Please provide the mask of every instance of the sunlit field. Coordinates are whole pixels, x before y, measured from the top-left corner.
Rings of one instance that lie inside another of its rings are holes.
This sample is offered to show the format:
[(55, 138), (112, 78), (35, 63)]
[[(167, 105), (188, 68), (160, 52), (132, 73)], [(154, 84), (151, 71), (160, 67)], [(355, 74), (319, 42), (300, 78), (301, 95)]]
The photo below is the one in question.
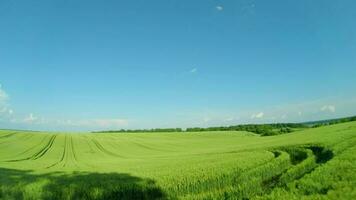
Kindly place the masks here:
[(346, 123), (309, 129), (276, 136), (261, 136), (247, 132), (156, 133), (98, 133), (94, 134), (29, 132), (4, 130), (0, 132), (0, 199), (7, 199), (278, 199), (325, 199), (354, 199), (356, 195), (356, 122)]

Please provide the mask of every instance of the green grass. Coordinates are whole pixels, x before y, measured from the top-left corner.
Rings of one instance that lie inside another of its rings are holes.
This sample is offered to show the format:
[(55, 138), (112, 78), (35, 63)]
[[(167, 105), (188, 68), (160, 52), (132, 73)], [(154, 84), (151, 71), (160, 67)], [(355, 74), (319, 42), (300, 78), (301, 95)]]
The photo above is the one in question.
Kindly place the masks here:
[(73, 134), (15, 131), (5, 130), (0, 132), (0, 199), (356, 199), (356, 121), (335, 125), (303, 130), (281, 135), (264, 137), (246, 132), (208, 132), (186, 133), (109, 133)]

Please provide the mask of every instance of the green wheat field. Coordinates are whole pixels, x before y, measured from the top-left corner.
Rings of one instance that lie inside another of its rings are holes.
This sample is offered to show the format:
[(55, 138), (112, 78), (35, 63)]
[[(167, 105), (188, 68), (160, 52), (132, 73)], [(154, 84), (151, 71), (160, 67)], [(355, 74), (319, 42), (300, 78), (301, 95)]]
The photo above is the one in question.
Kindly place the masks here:
[(54, 133), (5, 130), (0, 131), (0, 199), (169, 199), (356, 199), (356, 121), (308, 129), (280, 135), (263, 137), (254, 133), (227, 131), (223, 132), (173, 133)]

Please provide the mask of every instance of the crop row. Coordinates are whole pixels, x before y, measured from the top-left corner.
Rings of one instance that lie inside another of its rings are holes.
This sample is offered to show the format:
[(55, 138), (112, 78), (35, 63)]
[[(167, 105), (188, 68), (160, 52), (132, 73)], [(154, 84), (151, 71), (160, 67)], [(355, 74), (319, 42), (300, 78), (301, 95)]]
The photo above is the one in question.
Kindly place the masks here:
[[(54, 135), (50, 137), (50, 138), (47, 142), (45, 146), (40, 149), (40, 150), (29, 156), (24, 158), (9, 160), (6, 161), (8, 162), (15, 162), (27, 160), (36, 160), (44, 156), (52, 147), (55, 140), (57, 136), (58, 135)], [(22, 153), (26, 153), (32, 149), (32, 146), (31, 148), (27, 150), (24, 152)]]
[[(223, 178), (213, 178), (209, 180), (202, 181), (202, 183), (198, 185), (187, 185), (184, 187), (191, 187), (190, 191), (185, 189), (188, 193), (182, 197), (185, 199), (250, 199), (253, 197), (270, 193), (276, 188), (284, 187), (291, 182), (301, 179), (305, 175), (310, 173), (319, 166), (318, 160), (323, 159), (319, 156), (326, 156), (329, 151), (323, 147), (317, 146), (305, 146), (301, 147), (287, 147), (274, 150), (275, 158), (271, 161), (251, 169), (230, 175)], [(177, 194), (183, 192), (181, 190), (176, 192)]]

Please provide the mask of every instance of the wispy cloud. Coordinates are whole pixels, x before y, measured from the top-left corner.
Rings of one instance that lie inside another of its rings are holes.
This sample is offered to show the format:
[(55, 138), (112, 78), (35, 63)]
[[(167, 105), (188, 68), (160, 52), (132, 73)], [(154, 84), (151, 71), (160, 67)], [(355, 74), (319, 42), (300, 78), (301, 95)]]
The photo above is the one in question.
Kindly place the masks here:
[(233, 117), (229, 117), (227, 118), (223, 121), (230, 122), (234, 120), (236, 119)]
[(91, 121), (93, 122), (93, 123), (100, 127), (106, 128), (109, 127), (120, 127), (127, 126), (128, 124), (128, 120), (124, 119), (96, 119)]
[(222, 11), (224, 10), (224, 7), (221, 5), (219, 5), (215, 7), (217, 9), (215, 10)]
[(97, 128), (104, 129), (113, 128), (113, 129), (117, 128), (121, 128), (126, 127), (129, 123), (130, 122), (126, 119), (113, 118), (111, 119), (89, 119), (71, 120), (67, 120), (69, 119), (63, 120), (57, 120), (53, 122), (52, 121), (48, 121), (48, 123), (53, 123), (56, 125), (73, 127), (80, 127), (86, 129), (90, 128), (99, 129)]
[(3, 89), (1, 83), (0, 86), (0, 103), (3, 102), (7, 101), (8, 99), (8, 95), (7, 94)]
[(9, 96), (2, 87), (1, 83), (0, 85), (0, 117), (8, 115), (11, 115), (13, 112), (13, 110), (9, 108)]
[(212, 120), (210, 117), (204, 117), (203, 120), (204, 122), (208, 122)]
[(254, 1), (250, 1), (252, 2), (247, 2), (243, 5), (241, 6), (241, 10), (243, 14), (248, 15), (254, 15), (256, 11), (256, 5)]
[(325, 105), (321, 107), (320, 110), (326, 112), (330, 112), (334, 113), (336, 111), (336, 107), (333, 105)]
[(264, 113), (262, 112), (258, 112), (260, 113), (253, 114), (251, 115), (251, 119), (259, 119), (264, 117)]
[(25, 125), (27, 129), (35, 127), (42, 130), (55, 130), (59, 129), (66, 130), (95, 130), (114, 129), (118, 129), (125, 128), (129, 125), (129, 121), (126, 119), (115, 118), (95, 119), (57, 119), (41, 117), (31, 113), (23, 119), (14, 118), (9, 121), (13, 124), (17, 124), (18, 126)]
[(195, 73), (199, 70), (196, 68), (192, 68), (190, 71), (190, 73)]
[(26, 123), (31, 123), (35, 122), (38, 118), (39, 117), (35, 117), (33, 113), (31, 113), (26, 117), (25, 117), (23, 121)]

